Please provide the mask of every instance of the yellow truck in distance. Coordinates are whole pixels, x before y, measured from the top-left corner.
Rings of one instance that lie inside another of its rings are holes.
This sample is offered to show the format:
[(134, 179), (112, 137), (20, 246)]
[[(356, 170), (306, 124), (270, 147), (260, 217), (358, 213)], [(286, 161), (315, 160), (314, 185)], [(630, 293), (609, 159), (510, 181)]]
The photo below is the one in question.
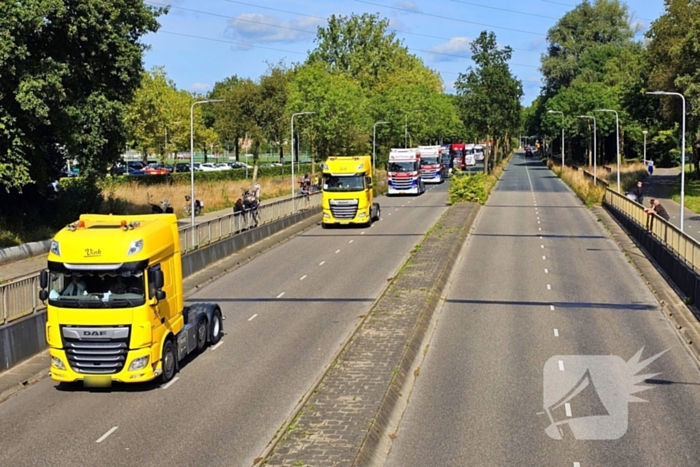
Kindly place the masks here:
[(172, 214), (157, 214), (132, 216), (95, 215), (87, 214), (57, 233), (51, 242), (47, 269), (40, 274), (40, 298), (47, 303), (46, 338), (51, 358), (50, 375), (53, 380), (70, 383), (80, 381), (86, 386), (106, 387), (114, 382), (135, 383), (157, 379), (165, 384), (175, 376), (183, 357), (219, 342), (223, 334), (223, 319), (220, 307), (212, 303), (200, 303), (184, 307), (180, 242), (176, 216)]
[(374, 203), (372, 183), (372, 165), (370, 156), (334, 156), (327, 159), (322, 166), (322, 206), (323, 210), (322, 227), (326, 228), (332, 225), (361, 224), (371, 226), (372, 222), (380, 219), (381, 212), (379, 203)]

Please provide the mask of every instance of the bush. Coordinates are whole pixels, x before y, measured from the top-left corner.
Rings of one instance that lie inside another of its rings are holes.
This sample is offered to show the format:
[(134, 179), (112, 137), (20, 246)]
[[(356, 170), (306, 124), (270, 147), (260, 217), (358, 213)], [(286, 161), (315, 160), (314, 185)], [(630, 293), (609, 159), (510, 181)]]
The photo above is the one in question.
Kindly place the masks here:
[(51, 225), (58, 229), (78, 219), (81, 213), (89, 213), (98, 211), (104, 200), (101, 189), (93, 182), (83, 178), (75, 178), (61, 179), (58, 191), (48, 202), (54, 206), (54, 215), (51, 220)]
[(460, 177), (453, 176), (449, 189), (449, 203), (452, 204), (456, 202), (477, 202), (481, 204), (485, 203), (491, 191), (497, 180), (495, 176), (482, 173), (478, 173), (473, 175), (459, 176)]

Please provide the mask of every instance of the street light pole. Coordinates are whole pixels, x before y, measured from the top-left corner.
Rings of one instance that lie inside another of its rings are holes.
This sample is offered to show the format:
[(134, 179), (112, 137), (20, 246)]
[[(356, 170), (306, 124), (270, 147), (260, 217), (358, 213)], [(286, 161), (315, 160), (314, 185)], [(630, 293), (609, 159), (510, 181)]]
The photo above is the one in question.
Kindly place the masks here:
[(607, 112), (614, 113), (616, 118), (616, 141), (617, 163), (617, 192), (620, 193), (620, 157), (619, 134), (619, 116), (617, 111), (609, 109), (597, 109), (596, 112)]
[[(194, 102), (191, 106), (190, 119), (191, 126), (190, 150), (190, 161), (191, 183), (191, 200), (190, 198), (191, 206), (191, 224), (193, 228), (195, 225), (195, 205), (194, 182), (194, 120), (193, 115), (195, 105), (202, 104), (220, 102), (225, 102), (221, 99), (211, 99)], [(192, 246), (195, 247), (195, 239), (193, 233), (192, 238)]]
[(597, 150), (596, 127), (596, 119), (592, 116), (583, 115), (578, 117), (579, 118), (593, 119), (594, 128), (593, 135), (593, 149), (594, 171), (594, 185), (597, 185)]
[(643, 152), (643, 156), (644, 164), (647, 165), (646, 150), (646, 137), (648, 132), (649, 131), (645, 130), (643, 132), (644, 137)]
[(292, 213), (295, 213), (295, 182), (294, 159), (294, 116), (315, 114), (315, 112), (300, 112), (298, 113), (294, 113), (291, 117), (291, 141), (290, 139), (291, 147), (291, 181), (292, 209)]
[(388, 124), (391, 122), (380, 121), (379, 122), (375, 122), (373, 128), (373, 160), (372, 158), (373, 164), (373, 177), (375, 176), (376, 168), (376, 126), (380, 124)]
[(685, 179), (685, 138), (686, 116), (686, 102), (683, 94), (675, 92), (653, 91), (646, 94), (655, 95), (671, 95), (680, 97), (682, 101), (682, 143), (681, 166), (681, 182), (680, 205), (680, 228), (683, 233), (684, 231), (684, 211)]
[(562, 118), (562, 145), (561, 143), (562, 151), (562, 170), (564, 169), (565, 165), (565, 156), (564, 152), (565, 150), (565, 146), (564, 119), (564, 115), (562, 111), (559, 111), (549, 110), (548, 113), (553, 114), (561, 114)]

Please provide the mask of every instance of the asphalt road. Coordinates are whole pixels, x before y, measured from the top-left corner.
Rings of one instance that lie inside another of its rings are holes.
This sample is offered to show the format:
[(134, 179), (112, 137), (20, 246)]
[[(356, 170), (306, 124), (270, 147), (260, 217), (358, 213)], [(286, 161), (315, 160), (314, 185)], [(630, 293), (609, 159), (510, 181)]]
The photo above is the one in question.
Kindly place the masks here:
[[(636, 271), (594, 217), (565, 185), (540, 163), (517, 154), (482, 212), (458, 265), (425, 360), (387, 461), (389, 467), (434, 466), (700, 466), (700, 372), (696, 360), (690, 355)], [(636, 380), (651, 389), (635, 394), (647, 403), (626, 401)], [(632, 365), (639, 350), (643, 349), (641, 360), (666, 352), (648, 365)]]
[(279, 246), (199, 291), (187, 301), (216, 301), (223, 307), (226, 334), (219, 347), (211, 348), (188, 363), (169, 387), (121, 386), (108, 390), (84, 390), (81, 386), (64, 388), (47, 378), (0, 404), (0, 466), (146, 465), (151, 466), (195, 465), (251, 465), (343, 342), (418, 241), (446, 209), (447, 184), (431, 185), (422, 197), (381, 197), (382, 219), (369, 228), (323, 230), (318, 226)]

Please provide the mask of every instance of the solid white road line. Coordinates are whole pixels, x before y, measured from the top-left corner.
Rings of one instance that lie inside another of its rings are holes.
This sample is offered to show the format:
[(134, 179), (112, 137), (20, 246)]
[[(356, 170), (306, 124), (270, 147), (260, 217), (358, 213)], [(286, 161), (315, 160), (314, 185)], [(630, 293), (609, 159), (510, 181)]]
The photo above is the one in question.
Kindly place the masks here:
[(319, 263), (319, 266), (323, 266), (321, 265), (325, 264), (325, 261), (321, 261), (323, 262)]
[(307, 276), (308, 275), (305, 275), (301, 277), (300, 280), (304, 280)]
[(223, 340), (221, 341), (212, 347), (211, 348), (212, 351), (216, 350), (219, 347), (225, 342)]
[(565, 408), (567, 417), (571, 417), (572, 415), (570, 403), (566, 402), (568, 403), (565, 403)]
[(559, 337), (559, 333), (558, 329), (555, 329), (553, 330), (554, 334), (555, 337)]
[(558, 364), (560, 371), (564, 371), (564, 363), (561, 359), (560, 361), (559, 359)]
[(259, 314), (255, 314), (251, 316), (248, 320), (249, 322), (256, 318), (258, 315)]
[[(175, 383), (179, 378), (180, 377), (174, 377), (172, 380), (163, 386), (162, 385), (162, 389), (167, 389)], [(117, 427), (113, 428), (116, 429), (116, 428)], [(106, 434), (105, 437), (107, 436)], [(98, 441), (99, 443), (99, 440)]]
[(283, 292), (279, 294), (276, 298), (278, 298), (278, 299), (285, 295), (285, 292)]
[(114, 426), (98, 439), (97, 438), (96, 443), (100, 443), (118, 429), (118, 427), (116, 426)]

